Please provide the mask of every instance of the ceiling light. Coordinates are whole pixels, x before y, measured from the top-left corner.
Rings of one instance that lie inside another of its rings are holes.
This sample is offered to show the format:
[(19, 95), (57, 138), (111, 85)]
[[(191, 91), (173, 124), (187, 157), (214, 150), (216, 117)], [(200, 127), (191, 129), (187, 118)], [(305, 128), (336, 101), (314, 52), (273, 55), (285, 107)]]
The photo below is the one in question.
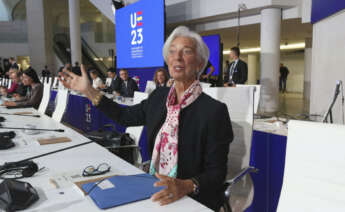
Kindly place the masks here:
[[(296, 43), (294, 44), (290, 44), (286, 45), (286, 44), (280, 46), (280, 50), (287, 50), (300, 49), (304, 49), (305, 47), (305, 43)], [(241, 49), (240, 52), (243, 53), (251, 53), (260, 52), (261, 48), (259, 47), (255, 48), (249, 48)], [(230, 50), (225, 50), (224, 49), (223, 54), (230, 54)]]

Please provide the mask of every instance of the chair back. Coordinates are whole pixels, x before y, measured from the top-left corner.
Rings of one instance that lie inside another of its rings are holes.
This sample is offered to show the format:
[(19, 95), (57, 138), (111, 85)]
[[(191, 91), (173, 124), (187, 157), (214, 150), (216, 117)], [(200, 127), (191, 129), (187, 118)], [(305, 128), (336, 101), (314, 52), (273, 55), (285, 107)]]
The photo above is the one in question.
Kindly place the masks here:
[(9, 79), (7, 87), (9, 89), (11, 87), (12, 83), (12, 79)]
[(148, 80), (146, 83), (145, 93), (148, 93), (149, 94), (156, 89), (156, 85), (154, 81), (152, 81)]
[(56, 100), (56, 104), (55, 109), (53, 113), (52, 117), (55, 121), (60, 122), (62, 121), (63, 116), (68, 104), (68, 97), (69, 97), (68, 93), (68, 89), (63, 88), (59, 88), (57, 93)]
[[(142, 126), (136, 126), (134, 127), (127, 127), (126, 129), (126, 133), (128, 133), (132, 139), (134, 139), (136, 145), (139, 146), (139, 143), (142, 132), (144, 127)], [(141, 92), (135, 91), (134, 93), (133, 104), (139, 104), (140, 102), (148, 97), (148, 93)], [(141, 154), (138, 153), (136, 157), (137, 158), (135, 163), (138, 164), (139, 164), (143, 161), (142, 160)]]
[(345, 125), (340, 125), (291, 120), (288, 124), (288, 133), (286, 149), (285, 165), (282, 190), (280, 196), (277, 212), (294, 211), (343, 211), (345, 207), (345, 184), (344, 180), (345, 172), (345, 165), (344, 154), (345, 144), (344, 140), (345, 136)]
[(111, 86), (112, 78), (108, 78), (110, 77), (106, 78), (105, 84), (108, 88), (109, 87)]
[[(253, 125), (254, 103), (254, 87), (230, 87), (226, 88), (216, 87), (202, 89), (204, 92), (214, 98), (226, 104), (228, 109), (232, 125), (234, 135), (234, 139), (231, 144), (228, 159), (228, 168), (227, 179), (232, 179), (246, 167), (250, 167), (250, 157)], [(245, 204), (241, 203), (242, 211), (251, 204), (253, 196), (253, 184), (250, 175), (245, 176), (247, 177), (242, 178), (241, 182), (237, 183), (232, 189), (232, 198), (236, 198), (241, 199), (242, 203), (245, 199)]]
[(50, 98), (51, 88), (51, 83), (43, 83), (43, 95), (41, 101), (41, 102), (38, 109), (39, 113), (44, 114), (45, 114), (45, 112), (48, 106)]
[(200, 83), (200, 84), (203, 90), (204, 89), (211, 87), (212, 84), (211, 83), (201, 82)]

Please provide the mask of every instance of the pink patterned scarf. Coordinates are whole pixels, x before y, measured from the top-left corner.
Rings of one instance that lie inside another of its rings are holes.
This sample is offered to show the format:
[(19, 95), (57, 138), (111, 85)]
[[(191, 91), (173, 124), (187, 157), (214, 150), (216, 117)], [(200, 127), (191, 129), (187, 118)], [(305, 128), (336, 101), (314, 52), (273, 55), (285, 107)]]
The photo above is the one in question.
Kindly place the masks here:
[(157, 171), (160, 174), (176, 178), (177, 174), (178, 150), (178, 137), (179, 121), (179, 117), (181, 110), (185, 108), (195, 101), (202, 93), (202, 89), (199, 81), (197, 79), (184, 93), (180, 104), (177, 103), (177, 96), (175, 88), (175, 85), (172, 86), (169, 92), (166, 103), (167, 111), (167, 116), (165, 121), (161, 128), (156, 137), (155, 144), (153, 151), (152, 158), (150, 166), (150, 174), (154, 175)]

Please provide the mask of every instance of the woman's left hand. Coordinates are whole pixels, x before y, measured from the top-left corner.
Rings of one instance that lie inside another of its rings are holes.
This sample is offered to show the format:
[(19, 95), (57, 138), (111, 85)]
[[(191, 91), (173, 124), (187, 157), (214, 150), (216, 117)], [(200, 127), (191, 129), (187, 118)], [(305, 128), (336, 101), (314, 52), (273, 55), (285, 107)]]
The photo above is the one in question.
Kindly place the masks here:
[(169, 204), (176, 201), (180, 199), (186, 195), (193, 192), (194, 186), (193, 181), (188, 179), (187, 180), (177, 179), (155, 173), (156, 177), (160, 180), (153, 185), (156, 187), (163, 186), (167, 187), (166, 188), (156, 193), (151, 197), (152, 201), (159, 201), (160, 205), (164, 205)]

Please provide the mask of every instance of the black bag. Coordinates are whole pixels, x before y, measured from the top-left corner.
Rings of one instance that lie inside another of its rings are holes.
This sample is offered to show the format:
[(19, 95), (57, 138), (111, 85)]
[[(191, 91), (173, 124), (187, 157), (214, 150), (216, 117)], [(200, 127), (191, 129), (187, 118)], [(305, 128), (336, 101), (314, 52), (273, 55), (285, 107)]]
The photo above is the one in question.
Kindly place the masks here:
[(0, 185), (0, 209), (7, 211), (5, 212), (10, 212), (18, 210), (23, 210), (29, 207), (30, 206), (39, 199), (37, 192), (29, 183), (10, 179), (5, 179)]
[(135, 141), (130, 137), (128, 133), (121, 133), (117, 132), (115, 128), (113, 126), (113, 129), (109, 131), (110, 130), (100, 129), (95, 131), (89, 132), (86, 136), (91, 139), (96, 141), (96, 142), (102, 146), (107, 148), (113, 153), (123, 159), (132, 164), (134, 164), (134, 154), (135, 148), (120, 148), (123, 146), (135, 145)]
[(15, 146), (15, 143), (9, 138), (1, 137), (0, 135), (0, 150), (5, 150), (11, 148)]

